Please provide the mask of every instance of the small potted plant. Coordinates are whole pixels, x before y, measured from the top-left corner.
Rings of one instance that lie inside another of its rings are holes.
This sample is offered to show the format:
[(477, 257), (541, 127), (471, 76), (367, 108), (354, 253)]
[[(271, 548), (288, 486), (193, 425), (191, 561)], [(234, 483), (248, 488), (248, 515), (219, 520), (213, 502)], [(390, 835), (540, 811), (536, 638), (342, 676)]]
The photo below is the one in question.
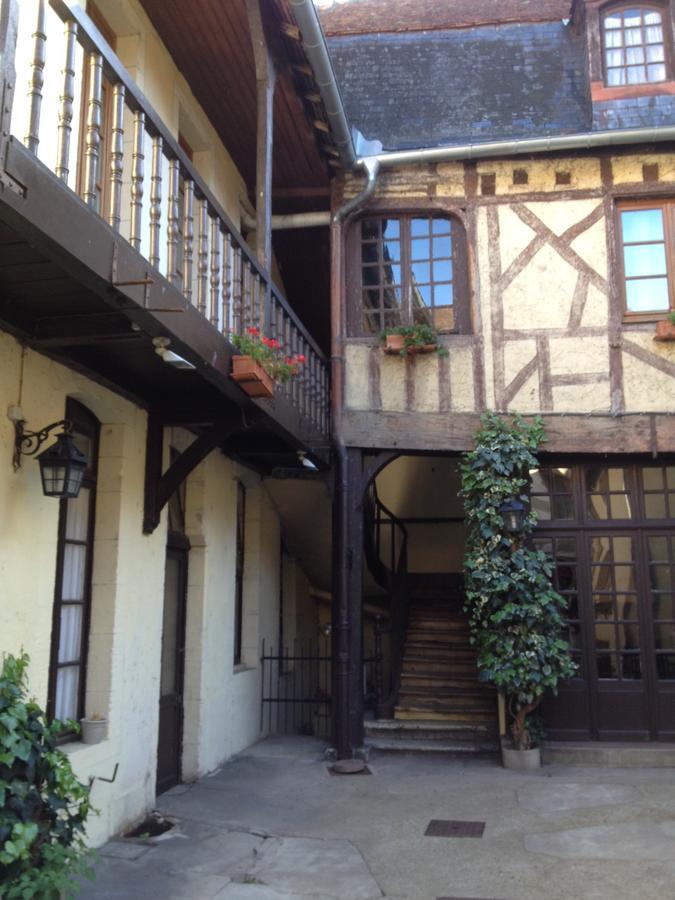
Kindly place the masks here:
[(80, 734), (82, 742), (88, 744), (99, 744), (104, 738), (107, 730), (108, 720), (95, 711), (91, 716), (80, 719), (81, 734)]
[(421, 353), (428, 353), (435, 352), (440, 356), (448, 356), (448, 350), (440, 344), (438, 331), (425, 322), (409, 326), (402, 326), (386, 329), (380, 335), (386, 353), (404, 357)]
[(675, 341), (675, 310), (668, 315), (666, 319), (658, 321), (656, 325), (656, 333), (654, 337), (654, 341), (667, 342)]
[(273, 381), (286, 382), (296, 375), (301, 365), (305, 363), (305, 356), (301, 354), (290, 356), (284, 354), (282, 346), (278, 340), (261, 335), (259, 328), (251, 326), (242, 334), (230, 333), (230, 341), (238, 352), (232, 359), (233, 365), (231, 377), (250, 397), (272, 397), (274, 392)]

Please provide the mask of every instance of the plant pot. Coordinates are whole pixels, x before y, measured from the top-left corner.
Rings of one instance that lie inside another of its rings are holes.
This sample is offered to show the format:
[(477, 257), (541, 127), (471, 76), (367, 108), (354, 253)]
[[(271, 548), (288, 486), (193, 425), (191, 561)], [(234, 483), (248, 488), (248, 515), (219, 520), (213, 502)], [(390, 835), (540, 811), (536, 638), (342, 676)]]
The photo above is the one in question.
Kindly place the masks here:
[(408, 348), (407, 352), (412, 355), (419, 354), (426, 354), (434, 352), (438, 349), (436, 344), (425, 344), (423, 345), (415, 345)]
[(675, 341), (675, 323), (673, 323), (668, 319), (657, 322), (656, 327), (656, 332), (654, 338), (655, 341), (666, 342), (670, 342)]
[(272, 378), (266, 370), (250, 356), (236, 355), (232, 358), (233, 367), (231, 377), (250, 397), (272, 397), (274, 393), (274, 387)]
[(86, 744), (97, 744), (103, 740), (106, 734), (108, 722), (108, 719), (94, 719), (82, 718), (80, 720), (81, 732), (80, 737), (82, 742)]
[(385, 352), (392, 354), (401, 354), (399, 353), (405, 349), (405, 336), (401, 334), (388, 334), (385, 339)]
[(541, 752), (539, 747), (532, 748), (528, 750), (519, 750), (514, 748), (510, 743), (502, 743), (502, 761), (504, 768), (514, 770), (527, 771), (538, 770), (541, 766)]

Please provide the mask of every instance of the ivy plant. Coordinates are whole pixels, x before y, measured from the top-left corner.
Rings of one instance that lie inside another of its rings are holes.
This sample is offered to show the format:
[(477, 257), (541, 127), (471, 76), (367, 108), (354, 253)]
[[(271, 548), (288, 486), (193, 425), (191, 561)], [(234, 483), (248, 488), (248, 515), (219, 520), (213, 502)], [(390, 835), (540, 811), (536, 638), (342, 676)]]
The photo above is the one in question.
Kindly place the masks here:
[(57, 900), (60, 896), (73, 897), (77, 890), (76, 875), (93, 877), (90, 865), (90, 852), (85, 845), (84, 834), (85, 821), (90, 811), (89, 788), (76, 779), (67, 756), (57, 748), (57, 738), (63, 732), (77, 730), (75, 722), (48, 722), (38, 704), (27, 697), (27, 669), (30, 658), (24, 653), (19, 656), (5, 655), (0, 673), (0, 899), (5, 900)]
[(536, 526), (537, 516), (532, 510), (525, 515), (521, 533), (515, 536), (505, 532), (500, 508), (505, 501), (515, 498), (528, 504), (529, 470), (537, 466), (536, 452), (545, 440), (543, 424), (539, 417), (529, 424), (519, 416), (505, 419), (493, 413), (485, 413), (475, 439), (475, 449), (464, 455), (461, 465), (462, 490), (468, 526), (468, 536), (464, 565), (466, 584), (466, 608), (470, 616), (471, 641), (476, 646), (480, 680), (494, 685), (506, 695), (514, 747), (528, 750), (533, 738), (528, 728), (528, 718), (539, 705), (547, 689), (555, 692), (559, 682), (572, 676), (576, 669), (564, 631), (563, 614), (567, 603), (552, 586), (553, 562), (545, 553), (528, 547), (528, 537)]

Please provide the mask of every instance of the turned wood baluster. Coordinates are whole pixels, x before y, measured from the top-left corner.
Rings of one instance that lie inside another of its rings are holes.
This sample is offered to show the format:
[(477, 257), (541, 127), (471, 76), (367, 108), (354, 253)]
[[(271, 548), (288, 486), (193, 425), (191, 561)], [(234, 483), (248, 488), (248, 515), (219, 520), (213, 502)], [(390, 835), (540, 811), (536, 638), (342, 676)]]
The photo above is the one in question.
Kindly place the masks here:
[(121, 222), (121, 205), (123, 181), (124, 133), (125, 91), (124, 84), (118, 83), (113, 90), (113, 110), (110, 161), (110, 193), (108, 222), (115, 231), (119, 231)]
[(29, 106), (28, 127), (24, 142), (28, 149), (34, 153), (38, 153), (40, 117), (44, 79), (46, 33), (45, 28), (45, 5), (44, 0), (38, 0), (36, 25), (33, 34), (33, 56), (31, 62), (31, 72), (29, 82), (28, 100)]
[(139, 110), (134, 113), (134, 133), (132, 159), (131, 188), (131, 209), (130, 242), (135, 249), (140, 251), (142, 242), (141, 233), (142, 212), (144, 189), (144, 148), (145, 126), (145, 113)]
[(193, 262), (194, 220), (194, 182), (190, 179), (185, 179), (183, 191), (183, 294), (190, 303), (192, 302)]
[(97, 181), (99, 169), (99, 157), (101, 142), (102, 105), (103, 100), (102, 91), (103, 60), (101, 55), (97, 53), (90, 53), (89, 58), (89, 93), (86, 125), (84, 170), (85, 174), (83, 198), (86, 203), (98, 210), (98, 200)]
[(168, 197), (167, 226), (167, 277), (170, 283), (177, 286), (179, 281), (179, 274), (178, 270), (180, 225), (179, 218), (180, 165), (178, 159), (170, 159), (169, 164)]
[(62, 90), (60, 97), (58, 117), (57, 158), (55, 174), (67, 184), (69, 173), (70, 140), (72, 131), (73, 108), (75, 87), (75, 55), (77, 32), (77, 23), (69, 19), (65, 24), (65, 32), (66, 50), (64, 66), (62, 72), (63, 79)]
[(222, 294), (222, 323), (221, 330), (225, 335), (232, 326), (231, 311), (232, 282), (231, 263), (232, 242), (229, 233), (225, 233), (223, 237), (223, 271)]
[(207, 305), (208, 281), (208, 207), (206, 199), (202, 199), (199, 206), (198, 223), (199, 223), (198, 238), (198, 257), (197, 280), (197, 307), (202, 314), (206, 315)]
[(149, 261), (152, 266), (159, 267), (160, 261), (161, 202), (162, 198), (162, 155), (163, 139), (157, 134), (152, 140), (152, 158), (150, 200), (150, 236)]
[(244, 329), (242, 311), (242, 254), (241, 250), (238, 246), (233, 249), (232, 284), (232, 331), (236, 334), (242, 334)]
[(220, 225), (220, 221), (216, 215), (211, 221), (211, 254), (210, 277), (210, 320), (212, 325), (217, 328), (219, 323), (219, 308), (221, 265), (221, 253), (220, 244), (221, 240)]
[(251, 268), (248, 260), (242, 260), (243, 271), (242, 276), (242, 328), (245, 330), (253, 325), (251, 305)]

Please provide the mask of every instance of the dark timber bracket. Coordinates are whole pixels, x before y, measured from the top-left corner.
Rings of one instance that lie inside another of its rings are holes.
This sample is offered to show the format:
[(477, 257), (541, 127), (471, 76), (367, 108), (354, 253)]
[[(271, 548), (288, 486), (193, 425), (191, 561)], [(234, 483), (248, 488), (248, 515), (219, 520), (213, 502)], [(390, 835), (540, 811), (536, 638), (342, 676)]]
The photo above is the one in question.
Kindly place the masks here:
[(151, 534), (159, 524), (161, 511), (171, 496), (202, 460), (214, 449), (225, 441), (230, 435), (241, 429), (241, 419), (227, 419), (215, 423), (178, 456), (165, 472), (162, 472), (163, 452), (163, 433), (164, 423), (155, 416), (150, 414), (147, 431), (143, 530), (144, 534)]

